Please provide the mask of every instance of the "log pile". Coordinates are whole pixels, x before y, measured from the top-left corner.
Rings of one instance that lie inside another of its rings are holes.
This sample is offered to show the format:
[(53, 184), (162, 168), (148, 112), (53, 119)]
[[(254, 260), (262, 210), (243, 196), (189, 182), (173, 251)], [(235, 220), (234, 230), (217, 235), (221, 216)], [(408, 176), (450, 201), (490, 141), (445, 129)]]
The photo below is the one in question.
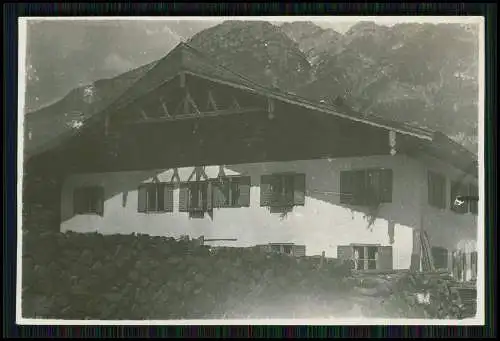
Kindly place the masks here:
[[(355, 290), (355, 286), (361, 286), (360, 279), (352, 276), (349, 264), (337, 262), (324, 262), (320, 267), (317, 259), (305, 257), (297, 258), (284, 255), (263, 253), (259, 248), (223, 248), (211, 249), (193, 241), (143, 235), (122, 235), (104, 236), (97, 234), (56, 233), (52, 232), (38, 233), (26, 232), (23, 238), (23, 318), (85, 319), (168, 319), (235, 318), (249, 316), (249, 312), (259, 312), (256, 317), (266, 317), (273, 314), (262, 307), (271, 305), (275, 307), (274, 317), (300, 317), (308, 317), (314, 312), (329, 316), (333, 310), (348, 310), (352, 302), (348, 302), (348, 297), (364, 297), (361, 301), (368, 305), (373, 300)], [(435, 295), (441, 306), (434, 310), (426, 308), (418, 313), (408, 313), (409, 307), (405, 305), (419, 285), (409, 284), (410, 278), (386, 278), (376, 286), (380, 288), (373, 297), (383, 297), (400, 302), (400, 309), (392, 313), (399, 316), (442, 317), (453, 314), (442, 294)]]

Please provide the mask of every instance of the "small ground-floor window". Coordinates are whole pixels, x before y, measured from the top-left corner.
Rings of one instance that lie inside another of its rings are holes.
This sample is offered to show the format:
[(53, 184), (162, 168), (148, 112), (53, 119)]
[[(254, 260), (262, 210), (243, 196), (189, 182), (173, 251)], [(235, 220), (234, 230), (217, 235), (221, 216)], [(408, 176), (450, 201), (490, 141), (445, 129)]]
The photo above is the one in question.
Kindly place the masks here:
[(74, 198), (73, 202), (75, 214), (97, 214), (103, 216), (104, 212), (104, 188), (99, 186), (88, 186), (86, 187), (81, 187), (74, 190)]
[(337, 248), (337, 258), (344, 260), (349, 260), (353, 262), (355, 270), (389, 270), (393, 268), (392, 251), (392, 246), (385, 246), (365, 244), (349, 244), (351, 245), (339, 246)]

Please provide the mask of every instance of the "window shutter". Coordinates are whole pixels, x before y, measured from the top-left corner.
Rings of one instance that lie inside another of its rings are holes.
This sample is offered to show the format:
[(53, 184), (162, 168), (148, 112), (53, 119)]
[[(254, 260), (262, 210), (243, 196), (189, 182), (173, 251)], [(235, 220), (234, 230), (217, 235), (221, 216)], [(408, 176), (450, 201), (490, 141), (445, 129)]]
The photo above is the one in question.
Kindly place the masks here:
[(219, 208), (228, 206), (227, 205), (227, 192), (228, 184), (226, 180), (221, 178), (220, 179), (214, 180), (212, 183), (212, 191), (213, 203), (213, 207)]
[(157, 207), (156, 211), (159, 212), (164, 211), (165, 198), (165, 194), (166, 188), (164, 183), (158, 183), (152, 186), (154, 186), (154, 191), (156, 195), (157, 201)]
[(271, 175), (262, 175), (261, 177), (260, 194), (260, 206), (271, 206), (272, 199), (273, 195), (271, 187), (271, 183), (272, 183), (274, 177)]
[(438, 269), (447, 269), (448, 267), (448, 251), (446, 248), (438, 247), (432, 247), (431, 250), (435, 268)]
[(103, 217), (104, 213), (104, 188), (102, 187), (97, 187), (95, 191), (96, 199), (97, 212), (96, 213)]
[(377, 269), (382, 270), (392, 270), (393, 268), (393, 263), (392, 246), (379, 246), (378, 248)]
[(341, 260), (349, 260), (353, 259), (353, 247), (350, 245), (345, 245), (341, 246), (337, 246), (337, 258)]
[(296, 174), (294, 177), (294, 205), (301, 205), (301, 206), (305, 205), (305, 186), (306, 188), (305, 179), (305, 174)]
[(345, 204), (350, 204), (352, 200), (353, 188), (353, 179), (352, 172), (348, 171), (341, 171), (340, 174), (340, 203)]
[(138, 212), (146, 212), (147, 194), (147, 188), (144, 186), (140, 186), (138, 189)]
[(478, 202), (475, 197), (479, 196), (478, 195), (478, 187), (473, 185), (470, 185), (469, 191), (469, 195), (473, 197), (474, 198), (471, 198), (469, 204), (469, 208), (470, 212), (474, 214), (478, 214)]
[(294, 245), (293, 250), (294, 256), (299, 257), (304, 257), (306, 254), (306, 246), (304, 245)]
[(163, 202), (163, 211), (168, 212), (173, 212), (173, 205), (174, 207), (173, 198), (173, 189), (174, 189), (172, 185), (166, 185), (165, 183), (163, 192), (164, 197)]
[(206, 192), (205, 199), (206, 197), (206, 209), (210, 211), (211, 209), (212, 211), (212, 183), (210, 182), (209, 182), (202, 184), (205, 186), (203, 187)]
[(82, 189), (78, 189), (80, 188), (76, 189), (75, 189), (73, 193), (73, 204), (74, 214), (81, 214), (83, 211), (83, 203), (84, 205), (83, 198), (83, 193)]
[(242, 177), (238, 179), (238, 191), (239, 189), (238, 206), (241, 207), (249, 207), (250, 205), (250, 198), (251, 182), (251, 178), (247, 176), (248, 177)]
[(188, 205), (189, 197), (189, 188), (187, 183), (182, 183), (181, 185), (180, 183), (179, 194), (179, 212), (186, 212), (188, 211), (189, 203)]
[(353, 205), (359, 205), (365, 202), (366, 196), (367, 172), (362, 170), (358, 171), (345, 171), (341, 172), (340, 181), (341, 179), (341, 203)]
[(390, 169), (385, 169), (387, 170), (382, 170), (381, 174), (380, 183), (381, 192), (380, 195), (381, 202), (385, 203), (389, 203), (392, 202), (393, 182), (393, 171)]
[(444, 209), (446, 206), (446, 181), (445, 177), (440, 174), (429, 171), (428, 174), (428, 201), (430, 205), (440, 208)]

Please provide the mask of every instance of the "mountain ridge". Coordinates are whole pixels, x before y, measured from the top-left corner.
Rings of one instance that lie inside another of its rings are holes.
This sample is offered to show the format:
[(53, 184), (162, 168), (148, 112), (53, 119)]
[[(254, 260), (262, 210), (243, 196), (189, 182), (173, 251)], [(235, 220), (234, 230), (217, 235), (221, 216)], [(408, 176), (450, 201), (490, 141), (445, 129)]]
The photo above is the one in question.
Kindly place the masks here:
[[(343, 34), (331, 29), (322, 28), (311, 22), (299, 22), (287, 23), (277, 26), (267, 22), (227, 21), (196, 32), (188, 39), (186, 34), (181, 39), (207, 54), (223, 66), (243, 75), (257, 83), (298, 95), (312, 101), (330, 101), (338, 97), (355, 110), (368, 114), (373, 113), (392, 120), (403, 121), (441, 131), (476, 153), (477, 149), (477, 50), (477, 32), (461, 25), (399, 24), (390, 27), (364, 22), (354, 25)], [(140, 77), (141, 71), (157, 62), (159, 58), (139, 67), (106, 79), (100, 79), (71, 91), (59, 101), (28, 114), (31, 120), (42, 112), (47, 112), (73, 97), (74, 111), (83, 108), (94, 107), (84, 115), (90, 115), (101, 105), (93, 106), (84, 103), (91, 98), (104, 106), (103, 98), (114, 98)], [(68, 112), (60, 113), (57, 119), (62, 126), (72, 127), (75, 117), (69, 119), (72, 123), (65, 122)], [(34, 120), (40, 121), (53, 119), (58, 114), (51, 114), (46, 119), (39, 117)]]

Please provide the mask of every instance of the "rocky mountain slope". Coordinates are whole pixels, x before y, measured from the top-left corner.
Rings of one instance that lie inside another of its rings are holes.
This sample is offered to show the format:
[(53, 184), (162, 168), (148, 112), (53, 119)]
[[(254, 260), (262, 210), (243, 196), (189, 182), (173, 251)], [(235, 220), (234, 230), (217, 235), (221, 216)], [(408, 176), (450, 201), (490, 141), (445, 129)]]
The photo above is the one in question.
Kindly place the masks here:
[[(469, 27), (452, 24), (400, 24), (389, 27), (361, 21), (343, 34), (306, 22), (285, 23), (279, 26), (266, 22), (228, 21), (216, 26), (206, 26), (161, 25), (156, 22), (128, 25), (126, 29), (117, 24), (109, 23), (109, 29), (73, 27), (72, 39), (64, 39), (60, 23), (48, 29), (31, 32), (30, 49), (36, 52), (43, 48), (44, 37), (36, 37), (51, 31), (60, 39), (50, 53), (31, 53), (30, 65), (34, 65), (28, 81), (28, 107), (36, 107), (42, 93), (45, 101), (69, 91), (68, 84), (93, 82), (99, 78), (112, 77), (122, 72), (162, 57), (181, 40), (193, 36), (188, 42), (221, 64), (260, 84), (277, 87), (315, 101), (335, 99), (339, 95), (353, 108), (367, 114), (373, 113), (387, 118), (409, 122), (443, 131), (473, 151), (477, 149), (478, 51), (477, 32)], [(75, 120), (69, 112), (92, 114), (101, 106), (91, 105), (92, 109), (83, 109), (90, 98), (70, 93), (64, 100), (64, 110), (52, 110), (60, 104), (29, 114), (29, 121), (52, 121), (55, 114), (67, 128), (71, 128)], [(122, 90), (120, 86), (113, 85), (116, 80), (111, 79), (86, 87), (81, 87), (78, 93), (92, 94), (91, 98), (116, 98)], [(127, 84), (131, 84), (141, 72), (126, 75)], [(60, 73), (53, 72), (55, 62)], [(105, 105), (105, 101), (92, 101)]]
[[(296, 39), (304, 53), (309, 53), (309, 60), (315, 60), (313, 71), (313, 81), (303, 85), (299, 91), (301, 95), (318, 101), (341, 96), (354, 108), (368, 114), (372, 113), (392, 119), (410, 122), (442, 131), (472, 150), (477, 149), (478, 51), (478, 41), (477, 32), (470, 27), (456, 24), (401, 24), (390, 27), (377, 25), (371, 22), (360, 22), (354, 26), (332, 45), (327, 38), (314, 40), (313, 44), (318, 45), (303, 47), (300, 43), (303, 39), (297, 32), (310, 32), (312, 23), (293, 23), (294, 31), (287, 33), (292, 39)], [(325, 51), (323, 47), (331, 44), (331, 48)], [(311, 55), (312, 50), (317, 55)]]
[(285, 23), (281, 26), (281, 30), (289, 37), (298, 44), (299, 49), (305, 54), (310, 64), (314, 66), (322, 54), (332, 54), (336, 53), (340, 45), (339, 43), (343, 37), (341, 34), (332, 29), (325, 29), (318, 26), (311, 22), (292, 22), (290, 23)]
[(188, 43), (214, 58), (216, 62), (239, 73), (260, 84), (268, 86), (276, 86), (283, 90), (294, 90), (299, 86), (309, 81), (311, 73), (311, 68), (307, 59), (294, 41), (284, 34), (280, 28), (267, 22), (237, 21), (227, 21), (219, 25), (202, 31), (191, 38)]

